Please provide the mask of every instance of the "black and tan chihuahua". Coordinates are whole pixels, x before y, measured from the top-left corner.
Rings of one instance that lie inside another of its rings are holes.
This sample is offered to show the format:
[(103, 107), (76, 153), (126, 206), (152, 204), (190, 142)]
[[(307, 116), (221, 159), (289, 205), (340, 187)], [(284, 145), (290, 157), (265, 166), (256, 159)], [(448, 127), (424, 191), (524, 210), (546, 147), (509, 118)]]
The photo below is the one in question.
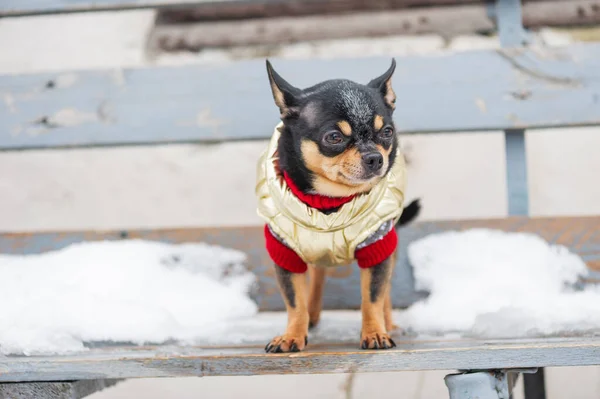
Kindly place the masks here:
[[(306, 89), (296, 88), (281, 77), (267, 60), (266, 65), (273, 97), (279, 110), (282, 123), (277, 146), (278, 167), (300, 198), (319, 196), (334, 199), (352, 198), (367, 194), (386, 177), (396, 161), (399, 143), (392, 116), (395, 108), (396, 97), (390, 82), (396, 66), (394, 59), (388, 70), (365, 85), (346, 80), (328, 80)], [(307, 344), (308, 330), (319, 322), (326, 269), (317, 264), (309, 264), (306, 270), (311, 277), (308, 284), (304, 270), (292, 270), (281, 260), (275, 267), (280, 290), (287, 308), (288, 322), (286, 333), (271, 340), (264, 349), (271, 353), (303, 351)], [(385, 349), (394, 347), (395, 343), (388, 333), (395, 328), (391, 318), (392, 305), (390, 289), (397, 244), (391, 255), (377, 264), (361, 269), (362, 323), (360, 347), (364, 349)], [(403, 213), (388, 226), (392, 230), (413, 220), (420, 211), (419, 199), (404, 208)], [(340, 206), (326, 209), (318, 208), (313, 211), (334, 214)]]

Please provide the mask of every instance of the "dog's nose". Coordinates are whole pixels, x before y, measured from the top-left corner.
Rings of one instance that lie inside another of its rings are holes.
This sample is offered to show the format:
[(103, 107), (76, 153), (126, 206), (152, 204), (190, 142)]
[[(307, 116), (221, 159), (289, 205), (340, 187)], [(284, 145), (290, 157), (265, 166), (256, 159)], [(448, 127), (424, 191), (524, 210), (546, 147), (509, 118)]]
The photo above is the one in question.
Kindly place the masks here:
[(372, 172), (376, 172), (380, 170), (382, 168), (383, 164), (383, 156), (378, 152), (371, 152), (373, 153), (369, 153), (362, 156), (362, 160), (365, 166), (368, 170)]

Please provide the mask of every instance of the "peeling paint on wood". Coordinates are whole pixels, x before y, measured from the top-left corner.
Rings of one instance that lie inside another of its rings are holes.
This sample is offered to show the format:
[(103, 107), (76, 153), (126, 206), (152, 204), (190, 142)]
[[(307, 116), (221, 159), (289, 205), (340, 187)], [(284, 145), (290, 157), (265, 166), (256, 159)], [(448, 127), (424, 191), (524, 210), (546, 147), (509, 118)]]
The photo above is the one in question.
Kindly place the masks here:
[[(279, 117), (268, 86), (263, 59), (217, 65), (143, 68), (139, 69), (73, 72), (77, 77), (61, 87), (47, 88), (48, 82), (60, 81), (61, 74), (50, 73), (34, 75), (0, 76), (0, 93), (10, 96), (10, 107), (0, 105), (0, 149), (113, 145), (267, 139)], [(600, 43), (587, 43), (551, 49), (520, 49), (508, 51), (477, 51), (420, 56), (398, 57), (398, 67), (393, 84), (398, 97), (395, 121), (401, 133), (421, 133), (445, 131), (472, 131), (591, 125), (600, 124)], [(273, 60), (281, 74), (298, 87), (307, 87), (319, 81), (332, 78), (347, 78), (366, 83), (389, 63), (388, 57), (371, 58), (322, 60)], [(40, 135), (16, 134), (13, 132), (39, 128), (38, 122), (65, 109), (73, 109), (90, 116), (83, 129), (78, 124), (66, 123)], [(110, 104), (110, 123), (97, 114)]]
[(0, 357), (0, 382), (80, 380), (116, 378), (133, 378), (203, 376), (236, 376), (249, 375), (292, 374), (385, 372), (411, 370), (486, 369), (500, 369), (557, 366), (583, 366), (600, 364), (600, 338), (559, 338), (508, 340), (425, 340), (397, 337), (397, 348), (384, 351), (358, 349), (356, 344), (321, 344), (317, 341), (312, 343), (306, 352), (287, 354), (264, 354), (264, 341), (251, 346), (231, 347), (126, 346), (116, 346), (92, 349), (85, 354), (51, 357)]
[(13, 96), (9, 93), (5, 93), (3, 96), (4, 103), (8, 111), (8, 112), (13, 113), (17, 112), (17, 110), (14, 104), (15, 100)]
[(48, 89), (56, 88), (60, 89), (61, 88), (67, 88), (72, 86), (76, 83), (78, 79), (78, 75), (73, 73), (66, 73), (58, 76), (55, 80), (49, 81), (46, 85)]
[(48, 117), (43, 117), (37, 120), (36, 123), (50, 129), (50, 128), (71, 127), (78, 126), (85, 123), (94, 122), (98, 121), (99, 119), (96, 114), (88, 112), (79, 111), (73, 108), (65, 108)]

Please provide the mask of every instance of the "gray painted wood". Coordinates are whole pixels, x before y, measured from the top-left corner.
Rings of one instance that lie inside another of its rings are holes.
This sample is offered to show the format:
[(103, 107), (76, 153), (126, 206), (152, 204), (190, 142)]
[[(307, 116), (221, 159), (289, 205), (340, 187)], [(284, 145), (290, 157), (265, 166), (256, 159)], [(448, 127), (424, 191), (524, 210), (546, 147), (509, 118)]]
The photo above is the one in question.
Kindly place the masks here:
[(270, 374), (303, 374), (416, 370), (495, 369), (548, 366), (583, 366), (600, 364), (600, 338), (560, 338), (486, 341), (482, 340), (439, 340), (405, 339), (397, 338), (397, 349), (381, 351), (367, 351), (358, 349), (358, 341), (351, 344), (321, 345), (317, 342), (310, 342), (308, 351), (291, 354), (264, 354), (264, 341), (255, 346), (210, 348), (206, 347), (118, 347), (93, 349), (83, 354), (55, 357), (0, 357), (0, 381), (58, 381), (66, 379), (82, 380), (87, 379), (197, 376), (232, 376)]
[[(214, 65), (40, 74), (0, 77), (0, 148), (10, 149), (63, 146), (114, 145), (175, 142), (214, 142), (233, 140), (268, 138), (278, 120), (278, 112), (273, 102), (267, 82), (264, 59)], [(393, 84), (398, 97), (395, 119), (401, 133), (517, 129), (559, 126), (592, 125), (600, 123), (600, 42), (549, 49), (518, 49), (499, 51), (477, 51), (436, 55), (399, 57)], [(329, 78), (346, 78), (366, 82), (389, 66), (389, 57), (324, 60), (273, 60), (275, 68), (294, 85), (305, 87)]]
[(449, 392), (450, 399), (509, 399), (509, 390), (507, 376), (505, 372), (477, 372), (475, 373), (464, 373), (447, 375), (444, 380)]
[[(0, 234), (0, 253), (25, 254), (39, 253), (50, 250), (62, 248), (70, 244), (84, 241), (117, 240), (127, 237), (176, 243), (187, 242), (203, 242), (237, 249), (248, 255), (247, 266), (258, 278), (258, 288), (252, 295), (262, 311), (283, 310), (284, 305), (276, 283), (272, 262), (266, 253), (262, 226), (252, 227), (206, 228), (196, 229), (165, 229), (98, 232), (94, 231), (29, 233), (12, 234), (8, 233)], [(392, 298), (394, 306), (398, 308), (405, 307), (424, 297), (426, 293), (415, 290), (412, 269), (408, 259), (407, 248), (410, 243), (429, 234), (452, 230), (462, 230), (470, 228), (491, 228), (507, 231), (529, 232), (537, 234), (549, 242), (563, 245), (582, 257), (591, 269), (600, 270), (600, 217), (516, 218), (489, 220), (478, 220), (414, 223), (399, 229), (399, 250), (396, 267), (392, 280)], [(358, 309), (360, 305), (360, 272), (356, 265), (329, 269), (324, 294), (323, 305), (325, 309)]]
[(80, 399), (114, 385), (120, 380), (85, 380), (83, 381), (42, 382), (10, 383), (6, 383), (0, 384), (0, 399)]

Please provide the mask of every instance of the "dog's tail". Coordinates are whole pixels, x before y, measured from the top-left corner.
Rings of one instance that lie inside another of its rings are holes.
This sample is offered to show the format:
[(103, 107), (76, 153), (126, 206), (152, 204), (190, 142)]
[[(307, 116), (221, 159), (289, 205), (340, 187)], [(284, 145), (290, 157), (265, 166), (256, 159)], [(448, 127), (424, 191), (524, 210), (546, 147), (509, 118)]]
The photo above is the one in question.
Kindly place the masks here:
[(405, 207), (401, 216), (399, 220), (396, 225), (396, 228), (400, 227), (409, 223), (415, 219), (419, 215), (421, 208), (420, 199), (415, 199), (409, 204)]

